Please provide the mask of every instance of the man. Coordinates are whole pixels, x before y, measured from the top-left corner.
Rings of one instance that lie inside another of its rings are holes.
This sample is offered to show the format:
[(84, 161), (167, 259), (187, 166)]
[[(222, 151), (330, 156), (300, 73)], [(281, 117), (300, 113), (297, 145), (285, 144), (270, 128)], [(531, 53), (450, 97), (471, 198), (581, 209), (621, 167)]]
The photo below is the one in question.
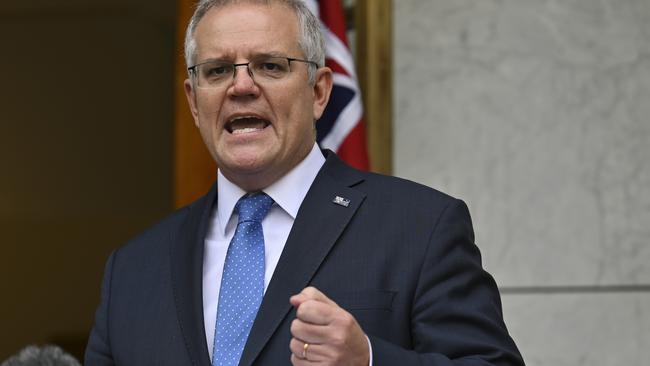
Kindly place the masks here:
[(315, 122), (322, 114), (332, 88), (332, 71), (324, 66), (324, 48), (318, 22), (300, 1), (211, 1), (201, 1), (187, 30), (186, 55), (190, 75), (184, 86), (196, 125), (219, 168), (217, 183), (205, 197), (182, 209), (111, 255), (107, 263), (101, 302), (86, 353), (86, 365), (468, 365), (524, 365), (503, 323), (498, 292), (492, 278), (482, 270), (467, 208), (461, 201), (408, 181), (356, 171), (342, 163), (332, 152), (321, 152), (315, 143)]

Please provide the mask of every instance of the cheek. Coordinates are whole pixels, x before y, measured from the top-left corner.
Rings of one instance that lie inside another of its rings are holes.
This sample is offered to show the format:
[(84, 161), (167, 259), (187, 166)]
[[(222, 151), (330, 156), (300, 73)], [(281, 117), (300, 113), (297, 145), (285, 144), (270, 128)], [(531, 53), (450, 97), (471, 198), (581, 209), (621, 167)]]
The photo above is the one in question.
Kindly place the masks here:
[(311, 113), (311, 109), (306, 109), (305, 106), (298, 103), (294, 103), (288, 116), (286, 127), (287, 131), (285, 132), (292, 138), (300, 141), (311, 136), (314, 124), (313, 123), (313, 117)]
[(302, 94), (293, 95), (289, 97), (284, 100), (285, 105), (290, 106), (287, 108), (290, 112), (288, 113), (293, 122), (303, 124), (306, 120), (313, 124), (314, 117), (313, 100), (309, 94), (310, 90), (304, 90)]
[(218, 118), (220, 109), (218, 105), (212, 101), (211, 101), (206, 98), (201, 99), (197, 99), (197, 108), (199, 127), (202, 133), (207, 133), (212, 134), (217, 133)]
[(213, 115), (218, 108), (216, 104), (208, 98), (203, 97), (205, 98), (198, 98), (197, 101), (197, 109), (200, 117), (213, 117)]

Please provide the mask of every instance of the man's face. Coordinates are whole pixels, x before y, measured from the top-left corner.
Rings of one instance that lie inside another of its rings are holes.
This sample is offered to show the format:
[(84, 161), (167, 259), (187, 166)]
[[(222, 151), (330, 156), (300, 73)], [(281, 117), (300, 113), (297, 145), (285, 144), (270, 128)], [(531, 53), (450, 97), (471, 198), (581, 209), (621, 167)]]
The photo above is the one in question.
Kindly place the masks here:
[[(237, 67), (235, 78), (224, 87), (215, 89), (199, 88), (190, 80), (185, 80), (185, 90), (195, 122), (209, 151), (226, 177), (247, 191), (263, 189), (287, 173), (308, 154), (315, 141), (314, 121), (320, 117), (328, 100), (332, 84), (331, 71), (325, 67), (317, 70), (316, 83), (311, 86), (308, 80), (308, 63), (291, 62), (291, 71), (286, 78), (269, 83), (254, 80), (246, 71), (246, 67)], [(272, 55), (305, 59), (299, 47), (299, 29), (297, 17), (290, 9), (278, 4), (267, 5), (236, 4), (210, 10), (198, 24), (194, 34), (197, 46), (195, 64), (210, 60), (223, 60), (235, 63), (245, 63), (261, 55)]]

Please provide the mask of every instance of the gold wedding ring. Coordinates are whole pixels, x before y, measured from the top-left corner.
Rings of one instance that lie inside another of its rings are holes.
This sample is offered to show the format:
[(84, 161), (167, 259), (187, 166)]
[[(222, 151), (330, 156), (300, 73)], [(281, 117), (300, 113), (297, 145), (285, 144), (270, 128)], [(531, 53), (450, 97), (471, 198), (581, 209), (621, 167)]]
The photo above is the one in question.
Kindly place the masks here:
[(306, 354), (309, 347), (310, 346), (309, 343), (304, 343), (304, 344), (301, 356), (302, 359), (307, 359)]

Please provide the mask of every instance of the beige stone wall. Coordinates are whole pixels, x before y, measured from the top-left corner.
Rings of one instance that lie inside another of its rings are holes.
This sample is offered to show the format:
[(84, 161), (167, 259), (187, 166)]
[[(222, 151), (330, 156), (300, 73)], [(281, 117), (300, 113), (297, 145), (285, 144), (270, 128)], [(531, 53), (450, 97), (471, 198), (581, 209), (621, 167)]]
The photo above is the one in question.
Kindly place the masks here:
[(530, 366), (645, 364), (650, 357), (648, 342), (650, 326), (650, 2), (646, 0), (507, 0), (395, 1), (395, 116), (395, 173), (438, 188), (467, 201), (473, 214), (478, 244), (483, 253), (485, 266), (493, 273), (502, 288), (506, 320)]

